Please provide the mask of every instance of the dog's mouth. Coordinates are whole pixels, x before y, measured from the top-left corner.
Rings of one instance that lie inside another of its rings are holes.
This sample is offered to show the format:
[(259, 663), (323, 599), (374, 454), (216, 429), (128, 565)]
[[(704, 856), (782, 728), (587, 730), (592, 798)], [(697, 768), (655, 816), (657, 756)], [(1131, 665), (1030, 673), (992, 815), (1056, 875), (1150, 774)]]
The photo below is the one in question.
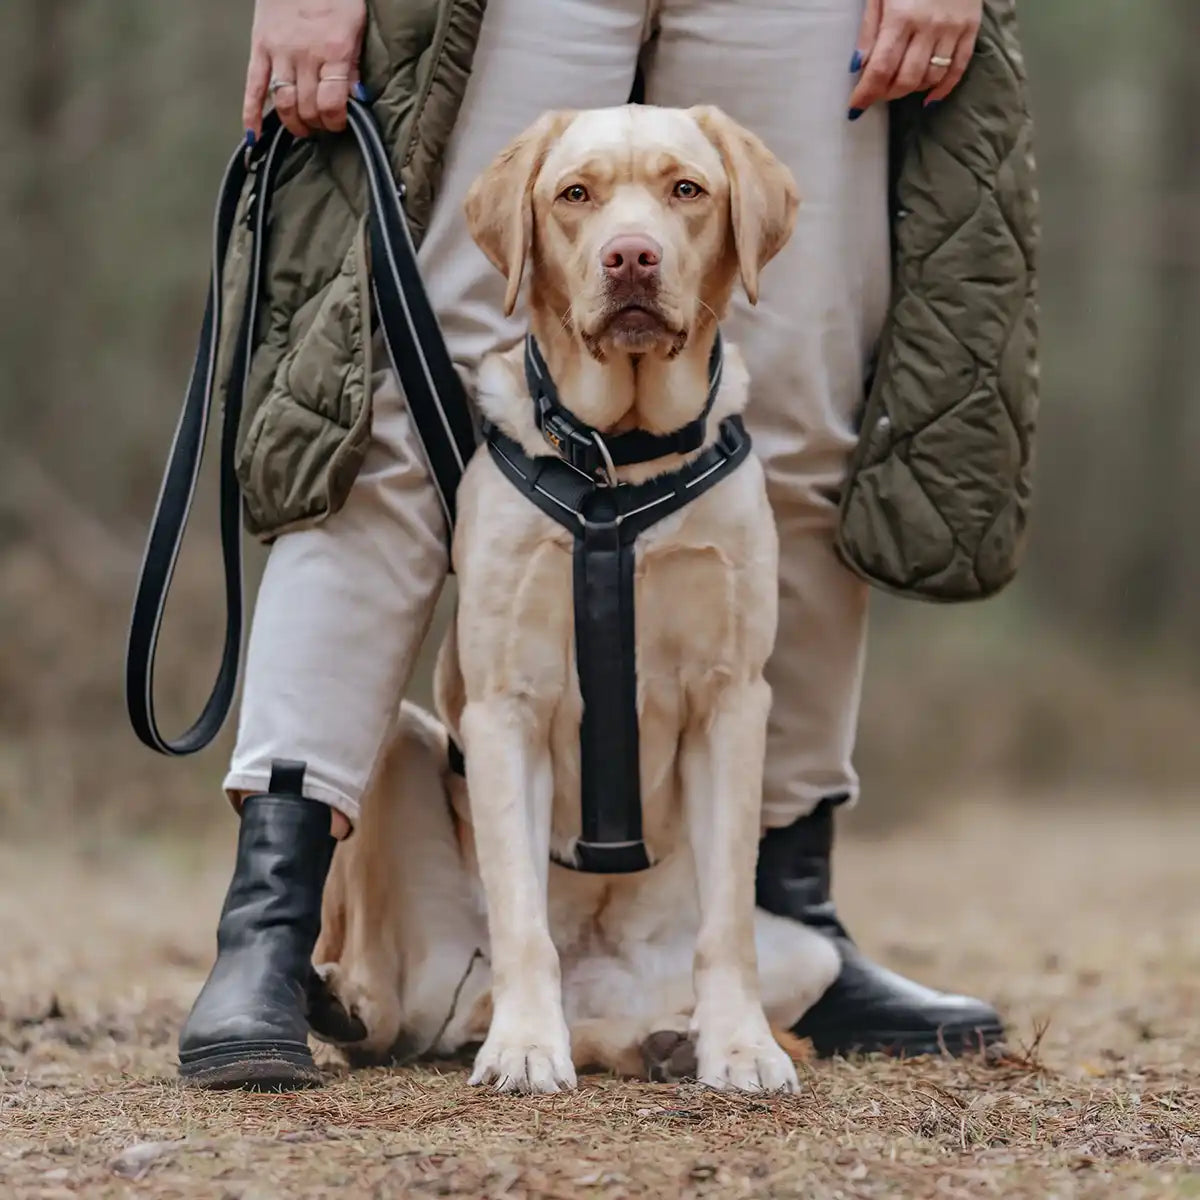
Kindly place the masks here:
[(594, 356), (602, 358), (604, 348), (634, 353), (643, 353), (659, 348), (673, 356), (681, 350), (687, 339), (686, 331), (675, 327), (663, 311), (652, 304), (634, 301), (610, 308), (594, 332), (584, 339)]
[(608, 317), (601, 332), (615, 334), (619, 336), (634, 336), (668, 331), (667, 323), (663, 314), (656, 309), (640, 304), (634, 303), (617, 308)]

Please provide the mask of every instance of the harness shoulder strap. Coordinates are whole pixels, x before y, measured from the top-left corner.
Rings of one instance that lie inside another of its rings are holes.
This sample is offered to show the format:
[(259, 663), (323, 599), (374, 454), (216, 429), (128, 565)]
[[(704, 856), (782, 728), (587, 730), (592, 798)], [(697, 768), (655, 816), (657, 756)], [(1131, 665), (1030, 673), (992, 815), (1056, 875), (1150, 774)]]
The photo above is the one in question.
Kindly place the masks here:
[[(239, 145), (221, 183), (215, 220), (212, 270), (198, 350), (158, 498), (135, 596), (126, 659), (126, 700), (132, 727), (143, 744), (165, 755), (184, 756), (206, 747), (221, 729), (235, 695), (240, 662), (243, 620), (241, 547), (242, 503), (235, 467), (236, 447), (257, 315), (269, 211), (277, 170), (293, 140), (274, 114), (268, 116), (258, 146), (249, 154)], [(197, 720), (178, 738), (168, 739), (159, 729), (153, 701), (153, 673), (162, 617), (197, 486), (216, 385), (216, 359), (221, 336), (223, 268), (246, 179), (252, 174), (258, 177), (249, 199), (249, 220), (254, 231), (251, 274), (226, 389), (220, 444), (220, 524), (225, 585), (226, 625), (220, 664), (213, 687)], [(451, 361), (421, 281), (414, 246), (383, 142), (368, 108), (351, 99), (348, 124), (364, 161), (369, 187), (369, 227), (375, 307), (393, 367), (403, 387), (450, 529), (454, 523), (456, 486), (475, 445), (475, 432), (464, 389)]]

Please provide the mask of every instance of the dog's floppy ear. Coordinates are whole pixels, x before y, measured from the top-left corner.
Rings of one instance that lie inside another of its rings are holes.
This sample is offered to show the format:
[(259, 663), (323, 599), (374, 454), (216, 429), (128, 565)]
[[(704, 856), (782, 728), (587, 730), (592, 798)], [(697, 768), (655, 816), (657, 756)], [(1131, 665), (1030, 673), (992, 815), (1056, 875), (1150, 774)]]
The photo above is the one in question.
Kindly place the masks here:
[(793, 176), (758, 137), (736, 123), (721, 110), (713, 106), (699, 106), (690, 110), (699, 127), (719, 151), (729, 180), (732, 229), (743, 287), (751, 304), (757, 303), (760, 271), (785, 245), (793, 230), (799, 201), (799, 194)]
[(552, 111), (544, 114), (529, 128), (506, 147), (469, 189), (464, 206), (469, 231), (485, 255), (507, 280), (504, 308), (506, 316), (511, 314), (516, 305), (525, 264), (533, 238), (533, 188), (538, 173), (550, 148), (576, 114), (566, 111)]

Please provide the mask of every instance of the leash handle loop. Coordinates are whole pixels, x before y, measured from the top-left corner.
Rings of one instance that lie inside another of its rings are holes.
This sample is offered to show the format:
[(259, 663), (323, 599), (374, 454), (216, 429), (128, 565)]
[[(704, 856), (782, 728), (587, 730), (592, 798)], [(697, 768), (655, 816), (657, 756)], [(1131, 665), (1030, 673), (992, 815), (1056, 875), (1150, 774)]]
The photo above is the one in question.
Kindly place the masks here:
[[(199, 344), (153, 516), (134, 601), (126, 659), (126, 705), (134, 732), (144, 745), (167, 756), (185, 756), (205, 748), (220, 731), (232, 705), (238, 683), (243, 633), (242, 498), (234, 464), (261, 290), (270, 202), (277, 172), (293, 139), (274, 114), (267, 116), (259, 143), (249, 153), (241, 144), (228, 164), (221, 184), (214, 221), (212, 269)], [(258, 176), (249, 194), (247, 218), (254, 232), (251, 273), (225, 392), (220, 441), (219, 493), (226, 618), (224, 641), (217, 675), (199, 716), (178, 738), (167, 738), (158, 725), (153, 692), (154, 668), (163, 615), (199, 479), (216, 387), (217, 359), (221, 342), (224, 265), (246, 182), (251, 173)], [(450, 528), (454, 526), (454, 492), (476, 440), (470, 409), (421, 281), (414, 246), (385, 148), (372, 114), (359, 100), (349, 101), (349, 124), (363, 159), (369, 186), (369, 229), (376, 310), (393, 367), (405, 392)]]
[[(214, 223), (211, 274), (199, 343), (151, 525), (134, 601), (126, 660), (126, 700), (130, 719), (138, 739), (154, 750), (173, 757), (193, 753), (209, 743), (222, 726), (236, 690), (242, 631), (241, 507), (233, 457), (249, 355), (248, 347), (257, 305), (257, 269), (260, 263), (261, 229), (270, 184), (262, 158), (249, 156), (240, 145), (229, 163), (222, 181)], [(224, 264), (245, 182), (252, 170), (265, 172), (252, 192), (251, 220), (258, 222), (254, 245), (255, 277), (249, 282), (222, 421), (219, 490), (221, 538), (225, 593), (226, 625), (220, 663), (214, 684), (198, 718), (181, 736), (170, 740), (159, 729), (153, 701), (153, 676), (158, 641), (167, 598), (192, 507), (208, 435), (222, 325)], [(277, 161), (279, 130), (261, 143), (267, 162)]]

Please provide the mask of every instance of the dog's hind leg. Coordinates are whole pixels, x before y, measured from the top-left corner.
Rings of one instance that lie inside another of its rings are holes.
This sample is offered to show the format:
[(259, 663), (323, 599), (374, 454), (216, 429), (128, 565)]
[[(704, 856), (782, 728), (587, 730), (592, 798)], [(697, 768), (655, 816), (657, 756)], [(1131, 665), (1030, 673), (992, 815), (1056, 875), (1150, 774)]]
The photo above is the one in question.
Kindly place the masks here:
[[(314, 958), (326, 992), (365, 1027), (366, 1036), (346, 1048), (352, 1060), (361, 1063), (380, 1061), (433, 1040), (453, 1005), (455, 989), (471, 957), (484, 939), (482, 924), (471, 910), (470, 889), (455, 836), (447, 798), (445, 732), (431, 715), (405, 704), (393, 736), (363, 801), (362, 816), (352, 836), (338, 846), (326, 890), (323, 920), (331, 935), (322, 938)], [(340, 1042), (337, 1031), (313, 1022), (316, 1034)]]
[(836, 979), (841, 967), (840, 956), (830, 939), (797, 921), (757, 909), (755, 916), (755, 938), (758, 960), (758, 970), (763, 1007), (773, 1027), (787, 1029), (795, 1025)]

